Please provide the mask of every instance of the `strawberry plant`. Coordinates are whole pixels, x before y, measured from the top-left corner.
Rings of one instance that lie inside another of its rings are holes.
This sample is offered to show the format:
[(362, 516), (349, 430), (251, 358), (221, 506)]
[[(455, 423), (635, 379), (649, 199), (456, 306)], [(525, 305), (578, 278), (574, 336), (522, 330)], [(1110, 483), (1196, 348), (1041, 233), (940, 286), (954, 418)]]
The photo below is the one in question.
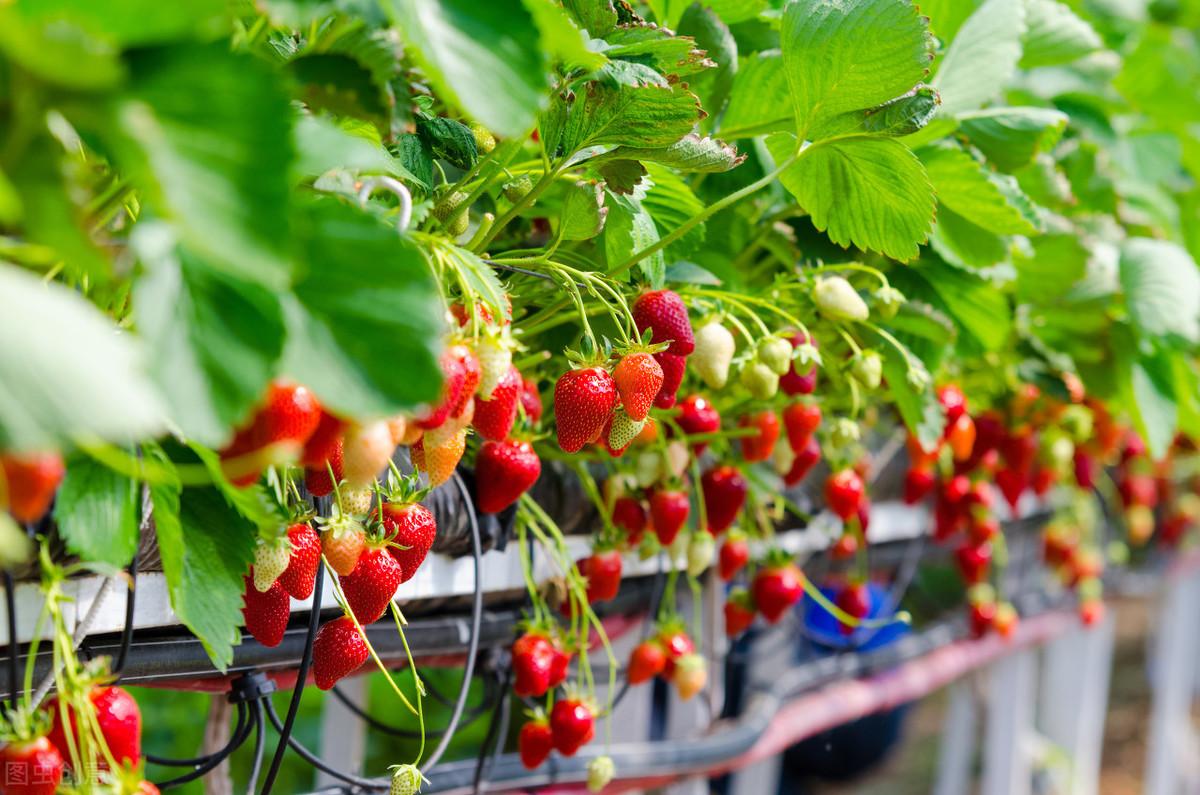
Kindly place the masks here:
[[(125, 568), (152, 532), (174, 614), (225, 671), (245, 628), (260, 644), (280, 644), (294, 599), (310, 598), (319, 566), (328, 571), (342, 615), (320, 627), (312, 667), (322, 689), (378, 660), (362, 626), (389, 612), (402, 635), (401, 600), (439, 532), (424, 498), (471, 468), (473, 511), (514, 517), (532, 613), (514, 652), (518, 693), (546, 700), (520, 734), (525, 765), (580, 749), (611, 710), (598, 700), (587, 649), (598, 637), (614, 678), (619, 667), (594, 608), (620, 595), (623, 556), (663, 554), (670, 586), (630, 678), (667, 677), (685, 698), (705, 687), (707, 671), (674, 594), (712, 564), (736, 587), (724, 608), (729, 634), (782, 620), (805, 591), (852, 631), (867, 620), (874, 453), (888, 436), (908, 452), (902, 499), (928, 510), (932, 538), (946, 545), (964, 581), (971, 630), (1013, 635), (1020, 622), (1003, 584), (1008, 552), (1000, 516), (1058, 494), (1043, 540), (1044, 563), (1076, 594), (1085, 623), (1103, 616), (1101, 572), (1123, 547), (1104, 543), (1098, 499), (1119, 515), (1124, 545), (1181, 546), (1200, 520), (1191, 468), (1200, 438), (1200, 163), (1197, 12), (1192, 3), (1156, 3), (1140, 11), (1050, 0), (764, 0), (754, 3), (593, 0), (375, 0), (310, 4), (193, 2), (140, 9), (68, 0), (0, 5), (0, 305), (0, 564), (20, 572), (50, 536), (87, 571)], [(774, 537), (783, 524), (812, 518), (791, 489), (804, 485), (835, 526), (831, 555), (851, 570), (837, 600), (826, 600)], [(595, 507), (593, 554), (576, 561), (536, 493), (540, 482), (566, 474)], [(18, 763), (69, 766), (105, 757), (103, 737), (47, 750), (33, 709), (6, 728)], [(60, 683), (71, 710), (94, 712), (82, 677)], [(421, 756), (394, 770), (393, 791), (419, 790)], [(62, 570), (39, 559), (50, 615), (56, 611)], [(421, 720), (421, 680), (414, 667), (412, 697), (388, 674), (396, 697)], [(528, 544), (553, 568), (552, 582), (535, 581)], [(602, 787), (615, 773), (602, 755), (588, 779)]]

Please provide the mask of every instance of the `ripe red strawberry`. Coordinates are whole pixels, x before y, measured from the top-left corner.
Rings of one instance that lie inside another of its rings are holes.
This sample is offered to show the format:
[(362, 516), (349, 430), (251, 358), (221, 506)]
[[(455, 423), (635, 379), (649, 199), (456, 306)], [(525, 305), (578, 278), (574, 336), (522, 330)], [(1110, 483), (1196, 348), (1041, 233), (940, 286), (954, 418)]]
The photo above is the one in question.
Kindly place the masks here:
[[(810, 365), (805, 372), (799, 373), (796, 369), (796, 363), (794, 359), (788, 371), (780, 377), (779, 385), (785, 394), (791, 396), (812, 394), (815, 390), (817, 378), (817, 370), (815, 365)], [(817, 348), (817, 341), (800, 332), (796, 332), (790, 336), (789, 341), (794, 349), (808, 341)]]
[(663, 385), (664, 375), (662, 367), (651, 354), (644, 352), (634, 352), (623, 356), (614, 369), (613, 375), (623, 408), (633, 420), (644, 420)]
[(965, 544), (956, 550), (955, 559), (964, 581), (969, 584), (974, 584), (982, 582), (986, 579), (990, 565), (992, 554), (991, 544)]
[(1027, 473), (1014, 469), (1005, 467), (997, 471), (994, 477), (995, 482), (1011, 509), (1015, 512), (1021, 496), (1028, 485), (1028, 478)]
[(655, 360), (659, 363), (664, 375), (663, 383), (654, 401), (656, 407), (666, 409), (675, 406), (677, 393), (685, 375), (687, 363), (686, 357), (677, 355), (665, 351), (654, 354)]
[[(680, 412), (676, 421), (682, 431), (687, 435), (711, 434), (720, 430), (720, 415), (712, 403), (702, 396), (694, 394), (685, 398), (680, 406)], [(693, 448), (697, 455), (703, 452), (708, 446), (708, 442), (701, 441), (694, 444)]]
[[(306, 468), (325, 470), (325, 462), (335, 455), (335, 448), (340, 447), (340, 441), (345, 425), (344, 421), (322, 409), (320, 415), (317, 426), (309, 439), (305, 442), (299, 463)], [(336, 455), (340, 456), (340, 449)]]
[(546, 719), (542, 718), (528, 722), (522, 726), (518, 739), (518, 749), (521, 762), (525, 768), (532, 770), (540, 766), (549, 756), (554, 747), (554, 738), (549, 723)]
[(386, 536), (389, 543), (388, 551), (401, 568), (401, 583), (406, 582), (414, 576), (426, 557), (436, 538), (437, 532), (436, 520), (432, 512), (421, 503), (388, 501), (383, 504), (383, 522)]
[(47, 511), (65, 471), (62, 458), (56, 453), (0, 456), (0, 466), (4, 482), (0, 484), (0, 507), (4, 507), (4, 499), (7, 495), (7, 507), (13, 518), (22, 523), (32, 523), (38, 521)]
[(701, 478), (702, 492), (705, 506), (709, 532), (715, 535), (722, 533), (735, 523), (744, 505), (748, 490), (748, 484), (741, 472), (733, 466), (724, 465), (714, 467), (706, 471)]
[(627, 679), (630, 685), (635, 685), (648, 681), (663, 672), (667, 659), (666, 653), (662, 646), (654, 639), (644, 641), (633, 649), (627, 668)]
[(403, 579), (403, 569), (385, 546), (367, 547), (361, 555), (353, 572), (340, 578), (341, 586), (349, 608), (361, 625), (373, 623), (383, 615)]
[(731, 534), (724, 541), (719, 549), (718, 562), (718, 572), (721, 579), (727, 582), (731, 581), (748, 563), (750, 552), (746, 537), (742, 534), (736, 532)]
[[(138, 704), (131, 694), (123, 688), (114, 686), (97, 686), (90, 689), (88, 696), (94, 710), (95, 721), (111, 754), (118, 765), (137, 766), (141, 760), (142, 717)], [(62, 719), (62, 712), (55, 697), (47, 703), (47, 710), (52, 716), (52, 725), (47, 738), (55, 748), (68, 748), (65, 728)], [(73, 735), (77, 731), (74, 710), (68, 709), (70, 729)], [(107, 769), (107, 763), (103, 759), (99, 762), (101, 769)]]
[(647, 524), (647, 515), (646, 510), (641, 501), (629, 496), (621, 496), (614, 502), (612, 513), (612, 520), (614, 525), (625, 532), (627, 543), (631, 546), (636, 546), (640, 541)]
[(659, 633), (657, 639), (666, 654), (666, 663), (662, 674), (668, 680), (673, 677), (677, 661), (683, 657), (695, 651), (695, 644), (688, 634), (684, 631), (681, 624), (670, 624), (662, 629)]
[(485, 514), (498, 513), (516, 502), (539, 478), (541, 471), (541, 462), (530, 442), (509, 440), (504, 442), (488, 441), (480, 447), (475, 466), (477, 502), (480, 511)]
[(309, 598), (313, 592), (317, 570), (320, 565), (321, 549), (321, 539), (308, 523), (297, 523), (288, 528), (288, 536), (290, 547), (290, 555), (287, 567), (277, 581), (292, 598), (303, 600)]
[(750, 627), (753, 623), (756, 613), (753, 601), (748, 591), (744, 589), (738, 589), (730, 593), (724, 606), (725, 632), (728, 637), (736, 637)]
[(1034, 468), (1031, 480), (1031, 486), (1035, 494), (1040, 497), (1044, 497), (1053, 487), (1058, 479), (1058, 473), (1051, 467), (1038, 466)]
[(264, 592), (259, 592), (255, 587), (251, 577), (246, 577), (243, 598), (243, 615), (246, 628), (255, 639), (264, 646), (271, 647), (277, 646), (281, 642), (286, 629), (290, 615), (290, 597), (278, 581)]
[(550, 689), (551, 671), (555, 656), (555, 649), (547, 637), (537, 632), (527, 632), (517, 639), (512, 646), (512, 666), (514, 677), (514, 690), (517, 695), (523, 697), (541, 697)]
[(675, 539), (687, 520), (690, 510), (689, 498), (682, 491), (661, 489), (653, 492), (650, 498), (650, 508), (651, 524), (660, 543), (668, 547)]
[(704, 658), (698, 654), (692, 653), (682, 657), (677, 661), (671, 681), (682, 701), (687, 701), (701, 691), (707, 683), (707, 671)]
[(1001, 532), (998, 520), (994, 517), (987, 514), (973, 517), (967, 522), (967, 536), (974, 544), (981, 544), (989, 541)]
[(767, 566), (759, 570), (752, 583), (753, 600), (758, 610), (769, 623), (775, 623), (794, 605), (798, 602), (803, 592), (803, 574), (792, 562), (786, 562)]
[(365, 640), (350, 617), (343, 615), (323, 625), (318, 632), (313, 644), (312, 667), (315, 682), (320, 690), (328, 690), (341, 679), (359, 669), (369, 659), (369, 652)]
[(386, 421), (377, 421), (364, 424), (353, 423), (345, 431), (342, 444), (342, 472), (345, 479), (352, 487), (359, 488), (369, 486), (375, 482), (377, 476), (388, 464), (396, 447), (389, 425)]
[[(335, 485), (343, 479), (343, 438), (339, 435), (335, 440), (326, 459), (320, 466), (306, 469), (305, 478), (305, 486), (313, 496), (323, 497), (333, 493)], [(332, 468), (332, 477), (329, 475)]]
[(659, 290), (643, 293), (637, 298), (632, 309), (634, 320), (639, 331), (652, 330), (651, 343), (672, 342), (666, 352), (679, 356), (689, 356), (695, 348), (693, 333), (686, 306), (678, 294), (670, 290)]
[(569, 667), (573, 654), (566, 650), (558, 639), (554, 637), (551, 641), (554, 653), (551, 661), (549, 687), (556, 688), (565, 681), (569, 672)]
[(739, 427), (757, 429), (757, 435), (741, 437), (741, 446), (743, 457), (747, 462), (761, 462), (770, 458), (780, 434), (780, 427), (779, 418), (774, 410), (763, 410), (750, 415), (743, 416), (739, 422)]
[(475, 396), (474, 428), (485, 440), (501, 441), (507, 438), (513, 427), (518, 413), (518, 404), (523, 388), (523, 382), (519, 372), (515, 366), (510, 366), (507, 371), (501, 378), (493, 391), (490, 399), (485, 400), (479, 395)]
[(904, 500), (906, 504), (915, 505), (926, 497), (933, 489), (936, 484), (936, 477), (932, 469), (912, 468), (905, 474), (904, 493)]
[(790, 488), (798, 485), (807, 475), (820, 459), (821, 453), (820, 447), (815, 437), (810, 437), (804, 448), (796, 452), (790, 469), (783, 477), (784, 484)]
[(835, 560), (845, 560), (854, 556), (858, 549), (858, 541), (857, 536), (853, 533), (845, 530), (830, 548), (830, 555)]
[(946, 412), (946, 428), (949, 429), (967, 410), (967, 403), (965, 395), (957, 385), (949, 384), (940, 388), (937, 393), (937, 397)]
[(559, 378), (555, 387), (554, 402), (558, 444), (566, 453), (578, 452), (583, 446), (596, 439), (605, 426), (617, 403), (617, 387), (611, 375), (600, 366), (568, 371)]
[(439, 427), (447, 420), (458, 405), (462, 396), (467, 378), (463, 360), (452, 348), (446, 348), (438, 359), (443, 376), (443, 383), (438, 402), (417, 418), (417, 425), (426, 430)]
[(298, 458), (305, 444), (317, 429), (321, 418), (321, 409), (316, 399), (307, 388), (285, 381), (275, 381), (270, 384), (263, 403), (247, 424), (238, 431), (233, 440), (221, 453), (224, 469), (231, 482), (239, 486), (246, 486), (256, 481), (263, 468), (273, 462)]
[(584, 745), (594, 738), (594, 711), (589, 705), (577, 699), (563, 699), (555, 703), (550, 716), (550, 724), (555, 748), (565, 756), (571, 757)]
[[(843, 611), (852, 617), (859, 620), (865, 619), (868, 615), (871, 607), (869, 590), (866, 584), (861, 582), (848, 584), (839, 591), (836, 597), (835, 604)], [(858, 626), (845, 623), (839, 623), (839, 629), (842, 634), (849, 635), (853, 633)]]
[(996, 602), (989, 600), (972, 602), (969, 607), (968, 619), (971, 636), (978, 638), (983, 636), (991, 629), (996, 613)]
[(786, 407), (783, 413), (783, 421), (789, 443), (793, 451), (798, 453), (805, 447), (822, 420), (822, 413), (818, 404), (801, 401), (797, 401)]
[(1033, 433), (1029, 432), (1008, 434), (1000, 441), (999, 450), (1008, 468), (1016, 471), (1024, 475), (1028, 474), (1036, 458), (1038, 449), (1038, 439)]
[(831, 511), (845, 521), (856, 515), (864, 493), (864, 487), (861, 477), (852, 469), (846, 468), (831, 475), (826, 483), (825, 492), (826, 502)]
[(3, 776), (3, 792), (7, 795), (55, 795), (62, 780), (65, 764), (63, 756), (55, 745), (44, 736), (28, 741), (14, 741), (0, 750), (0, 770)]
[(594, 551), (589, 557), (580, 559), (577, 563), (578, 571), (587, 579), (587, 597), (589, 604), (608, 601), (616, 597), (619, 590), (623, 565), (620, 553), (614, 549)]
[(520, 402), (527, 418), (535, 425), (540, 421), (543, 411), (543, 405), (537, 383), (531, 379), (523, 379), (520, 397)]

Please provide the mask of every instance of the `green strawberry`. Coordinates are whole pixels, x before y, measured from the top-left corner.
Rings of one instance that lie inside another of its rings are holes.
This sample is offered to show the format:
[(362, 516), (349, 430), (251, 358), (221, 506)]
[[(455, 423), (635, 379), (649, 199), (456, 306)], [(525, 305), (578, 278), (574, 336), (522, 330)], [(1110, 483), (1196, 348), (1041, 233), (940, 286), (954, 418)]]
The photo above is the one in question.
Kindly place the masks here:
[(255, 560), (253, 568), (254, 586), (259, 593), (268, 591), (283, 572), (287, 569), (290, 558), (290, 544), (286, 535), (269, 541), (262, 541), (255, 547)]
[(847, 280), (838, 276), (818, 278), (813, 290), (813, 300), (821, 314), (836, 320), (861, 321), (868, 319), (869, 311), (864, 300)]
[(781, 376), (789, 372), (791, 365), (793, 349), (789, 341), (779, 337), (771, 336), (761, 340), (757, 349), (757, 355), (758, 361), (766, 365), (776, 373)]
[(612, 780), (615, 775), (615, 765), (610, 756), (601, 756), (593, 759), (589, 762), (587, 769), (587, 786), (590, 792), (597, 793), (604, 789)]
[[(466, 200), (469, 196), (459, 190), (444, 196), (433, 208), (433, 215), (444, 224)], [(464, 209), (446, 229), (449, 234), (456, 237), (467, 231), (469, 211)]]
[(710, 532), (692, 532), (687, 549), (687, 573), (693, 577), (698, 577), (711, 565), (715, 547), (715, 541)]
[[(708, 322), (695, 332), (695, 346), (690, 363), (706, 385), (713, 389), (722, 389), (727, 383), (730, 365), (735, 349), (735, 341), (732, 333), (715, 319)], [(789, 358), (791, 349), (789, 344), (788, 349)]]
[(496, 145), (496, 140), (493, 134), (483, 126), (477, 123), (472, 123), (469, 128), (474, 138), (478, 153), (483, 154), (488, 154), (492, 152)]
[(625, 449), (645, 426), (646, 420), (635, 420), (630, 417), (623, 407), (618, 407), (614, 412), (608, 439), (608, 445), (611, 450), (617, 451)]
[(423, 781), (422, 773), (414, 764), (395, 765), (391, 768), (393, 772), (389, 791), (389, 795), (415, 795), (420, 792)]
[(502, 188), (503, 194), (509, 201), (514, 203), (518, 202), (527, 196), (532, 189), (533, 185), (533, 180), (529, 174), (521, 174), (514, 179), (504, 184)]
[(853, 374), (864, 387), (869, 390), (877, 389), (880, 385), (882, 380), (882, 359), (877, 352), (868, 350), (863, 352), (854, 358), (851, 365)]
[(780, 375), (768, 365), (756, 360), (747, 363), (743, 368), (740, 375), (741, 384), (749, 391), (754, 398), (764, 400), (772, 398), (778, 390)]

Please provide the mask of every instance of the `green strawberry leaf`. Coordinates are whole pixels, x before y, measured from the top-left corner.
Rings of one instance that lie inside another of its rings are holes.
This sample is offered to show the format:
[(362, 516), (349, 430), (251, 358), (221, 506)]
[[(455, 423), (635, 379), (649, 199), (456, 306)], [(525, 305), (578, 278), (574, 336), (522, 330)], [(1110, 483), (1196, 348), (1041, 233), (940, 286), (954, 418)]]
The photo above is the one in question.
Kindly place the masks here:
[[(811, 145), (780, 177), (781, 183), (810, 214), (815, 228), (828, 234), (833, 242), (844, 247), (853, 245), (865, 250), (878, 251), (901, 261), (913, 260), (932, 229), (935, 206), (933, 191), (921, 163), (906, 147), (892, 139), (857, 136), (831, 140)], [(781, 161), (795, 150), (795, 137), (785, 134), (777, 134), (768, 138), (768, 146), (777, 161)]]
[[(619, 27), (604, 37), (609, 46), (603, 52), (608, 58), (642, 64), (663, 75), (683, 77), (714, 67), (714, 62), (706, 56), (705, 51), (697, 47), (695, 40), (689, 37), (673, 35), (667, 28), (649, 25), (629, 25)], [(677, 25), (669, 25), (670, 30)]]
[[(661, 238), (653, 219), (636, 196), (640, 191), (629, 196), (610, 193), (608, 201), (609, 213), (604, 234), (604, 243), (607, 262), (611, 265), (626, 260), (630, 255), (655, 243)], [(665, 282), (666, 263), (661, 250), (638, 262), (638, 267), (643, 276), (654, 289), (660, 288)]]
[[(703, 212), (705, 206), (682, 178), (673, 171), (658, 164), (648, 164), (648, 171), (650, 180), (641, 204), (654, 220), (662, 235), (671, 233), (693, 217)], [(691, 255), (703, 244), (705, 237), (705, 224), (699, 224), (687, 232), (684, 236), (667, 247), (665, 256), (669, 260), (682, 259)]]
[(1101, 48), (1103, 44), (1100, 35), (1068, 6), (1056, 0), (1025, 0), (1027, 30), (1022, 38), (1023, 52), (1020, 64), (1025, 68), (1068, 63)]
[(995, 234), (1002, 235), (1019, 234), (1028, 235), (1037, 233), (1043, 226), (1033, 204), (1020, 190), (1014, 178), (993, 172), (962, 148), (952, 143), (924, 148), (918, 152), (940, 203), (977, 225)]
[(552, 59), (570, 69), (580, 69), (586, 71), (592, 71), (602, 66), (607, 59), (603, 54), (590, 50), (587, 45), (587, 38), (560, 4), (550, 0), (523, 0), (525, 6), (531, 15), (540, 34), (542, 47)]
[(140, 489), (137, 482), (86, 456), (73, 456), (67, 463), (67, 471), (55, 499), (54, 516), (58, 533), (70, 551), (85, 560), (105, 563), (116, 568), (123, 568), (129, 564), (138, 548)]
[(1131, 321), (1141, 335), (1195, 344), (1200, 342), (1200, 269), (1186, 250), (1174, 243), (1144, 238), (1131, 238), (1122, 246), (1120, 260), (1120, 279)]
[(753, 137), (770, 133), (793, 130), (795, 124), (790, 92), (781, 52), (776, 50), (756, 53), (739, 61), (739, 67), (730, 90), (728, 104), (720, 119), (718, 128), (723, 137), (732, 139)]
[(875, 134), (899, 137), (911, 135), (922, 129), (933, 119), (940, 103), (940, 97), (934, 88), (921, 84), (905, 94), (876, 107), (850, 112), (829, 120), (822, 128), (822, 135)]
[[(610, 85), (599, 82), (589, 82), (577, 92), (557, 96), (540, 121), (541, 136), (547, 151), (567, 157), (585, 148), (606, 144), (650, 148), (669, 147), (689, 133), (702, 114), (696, 97), (679, 86), (646, 84), (636, 86), (623, 84)], [(608, 72), (614, 66), (610, 64), (604, 68)]]
[(54, 449), (70, 444), (74, 439), (99, 438), (127, 444), (165, 429), (162, 399), (145, 372), (141, 340), (128, 333), (119, 332), (112, 322), (73, 290), (0, 262), (0, 295), (4, 295), (4, 311), (0, 313), (0, 336), (11, 342), (0, 347), (0, 449), (22, 451)]
[(588, 240), (597, 236), (603, 230), (608, 210), (604, 205), (604, 190), (598, 182), (588, 182), (580, 181), (568, 189), (561, 214), (559, 237), (563, 240)]
[(472, 0), (388, 0), (382, 4), (401, 33), (413, 47), (412, 53), (422, 65), (442, 98), (461, 107), (472, 117), (497, 134), (513, 137), (522, 136), (532, 128), (537, 110), (546, 103), (548, 83), (538, 28), (529, 12), (520, 0), (492, 0), (482, 3)]
[(1002, 171), (1012, 172), (1030, 163), (1039, 153), (1048, 151), (1057, 143), (1068, 121), (1068, 116), (1057, 110), (1033, 107), (1016, 107), (991, 109), (960, 114), (958, 118), (960, 128), (974, 146)]
[(721, 140), (689, 133), (677, 142), (662, 148), (644, 148), (620, 146), (602, 157), (617, 160), (652, 161), (684, 172), (711, 173), (727, 171), (743, 163), (746, 155), (739, 155), (736, 147)]
[(942, 59), (933, 83), (942, 95), (942, 114), (949, 116), (978, 109), (998, 96), (1014, 75), (1021, 52), (1021, 36), (1024, 31), (1024, 8), (1022, 0), (986, 0), (961, 26)]
[(908, 0), (849, 0), (835, 3), (828, 0), (794, 0), (785, 7), (780, 36), (784, 68), (790, 88), (798, 138), (816, 140), (837, 132), (826, 124), (844, 114), (876, 107), (909, 91), (929, 73), (932, 38), (918, 9)]
[(294, 128), (298, 158), (295, 165), (296, 173), (305, 178), (314, 178), (334, 169), (347, 169), (360, 174), (387, 174), (426, 189), (429, 185), (407, 169), (400, 160), (392, 156), (377, 139), (373, 140), (358, 134), (326, 118), (311, 116), (300, 116)]
[[(886, 381), (890, 399), (895, 405), (906, 426), (925, 448), (933, 449), (941, 438), (945, 422), (945, 412), (937, 398), (936, 391), (929, 386), (918, 392), (909, 381), (909, 362), (897, 349), (880, 339), (879, 347), (883, 354), (883, 376)], [(918, 361), (917, 366), (925, 367)]]
[(1009, 260), (1009, 239), (973, 223), (959, 214), (943, 205), (938, 208), (937, 223), (930, 238), (930, 246), (947, 262), (962, 268), (983, 269)]

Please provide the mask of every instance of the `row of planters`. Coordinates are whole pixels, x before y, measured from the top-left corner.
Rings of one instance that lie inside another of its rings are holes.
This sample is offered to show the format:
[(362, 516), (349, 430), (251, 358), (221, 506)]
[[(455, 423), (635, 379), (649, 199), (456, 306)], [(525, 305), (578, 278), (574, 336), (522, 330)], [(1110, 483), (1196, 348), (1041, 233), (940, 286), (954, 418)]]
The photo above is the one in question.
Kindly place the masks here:
[[(1194, 6), (1159, 3), (1144, 11), (1078, 11), (1052, 0), (912, 4), (909, 0), (628, 3), (618, 0), (454, 0), (243, 6), (201, 0), (171, 8), (104, 10), (73, 1), (0, 7), (0, 73), (0, 183), (0, 330), (17, 344), (0, 346), (0, 556), (10, 573), (41, 579), (54, 659), (53, 699), (40, 704), (29, 664), (21, 697), (5, 714), (3, 759), (33, 783), (3, 782), (4, 792), (152, 792), (106, 711), (110, 701), (137, 715), (102, 664), (81, 664), (63, 616), (63, 581), (89, 573), (118, 577), (152, 531), (175, 613), (223, 672), (244, 629), (266, 647), (281, 643), (294, 599), (309, 598), (322, 571), (342, 613), (322, 623), (312, 648), (312, 679), (324, 690), (348, 675), (379, 669), (400, 709), (422, 723), (424, 684), (415, 664), (394, 677), (370, 645), (364, 624), (407, 624), (398, 602), (440, 535), (429, 494), (472, 470), (477, 513), (510, 517), (527, 576), (529, 611), (512, 644), (514, 691), (537, 706), (520, 732), (521, 760), (530, 768), (612, 736), (587, 650), (598, 642), (611, 684), (665, 678), (685, 700), (707, 686), (699, 635), (674, 604), (677, 587), (714, 566), (729, 586), (724, 612), (728, 635), (782, 620), (805, 593), (848, 633), (907, 620), (904, 615), (870, 617), (872, 437), (907, 439), (906, 502), (928, 505), (933, 540), (952, 548), (973, 633), (1011, 636), (1020, 621), (1002, 577), (1008, 555), (996, 507), (1054, 493), (1043, 556), (1077, 595), (1082, 622), (1102, 618), (1102, 570), (1137, 545), (1183, 545), (1200, 517), (1193, 475), (1199, 429), (1200, 271), (1196, 268), (1198, 109), (1181, 100), (1200, 76)], [(594, 609), (616, 596), (630, 555), (664, 556), (670, 573), (650, 636), (622, 666)], [(813, 518), (788, 489), (804, 484), (840, 524), (838, 586), (826, 595), (776, 541), (776, 527)], [(595, 511), (592, 554), (572, 560), (559, 521), (530, 492), (550, 463), (573, 476)], [(391, 770), (394, 794), (420, 790), (425, 744)], [(588, 783), (600, 790), (620, 771), (596, 752)], [(1126, 541), (1105, 543), (1102, 514), (1118, 516)], [(558, 573), (547, 583), (533, 579), (532, 549)]]

